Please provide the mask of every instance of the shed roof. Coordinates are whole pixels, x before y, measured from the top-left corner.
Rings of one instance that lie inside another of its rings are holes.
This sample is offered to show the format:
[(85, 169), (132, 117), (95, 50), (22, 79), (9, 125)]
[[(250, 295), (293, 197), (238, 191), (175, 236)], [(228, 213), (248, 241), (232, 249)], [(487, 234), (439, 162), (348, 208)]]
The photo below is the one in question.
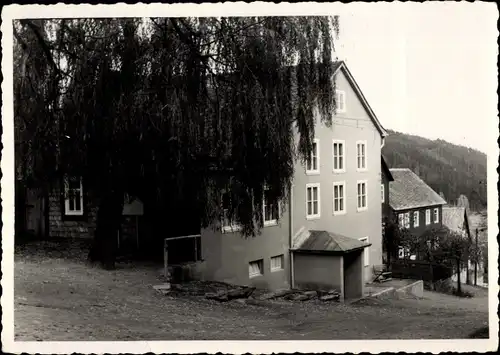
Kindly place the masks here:
[(396, 169), (389, 169), (394, 178), (389, 187), (389, 203), (392, 209), (397, 210), (395, 211), (408, 209), (446, 204), (446, 201), (411, 170), (406, 168), (400, 168)]
[(347, 253), (352, 251), (362, 249), (371, 245), (371, 244), (352, 238), (344, 236), (340, 234), (326, 231), (311, 230), (309, 231), (304, 231), (303, 236), (298, 242), (295, 250), (299, 251), (318, 252), (336, 253), (339, 254)]

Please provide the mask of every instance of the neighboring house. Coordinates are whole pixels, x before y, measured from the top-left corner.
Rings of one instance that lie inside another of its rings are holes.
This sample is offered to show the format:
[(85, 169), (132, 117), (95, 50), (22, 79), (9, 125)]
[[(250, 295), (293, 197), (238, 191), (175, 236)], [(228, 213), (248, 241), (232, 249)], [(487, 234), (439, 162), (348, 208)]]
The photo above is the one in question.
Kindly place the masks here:
[(296, 161), (294, 179), (288, 206), (272, 206), (266, 198), (263, 207), (265, 223), (260, 235), (253, 238), (243, 238), (238, 231), (238, 226), (230, 226), (224, 221), (201, 231), (202, 264), (199, 269), (204, 278), (214, 280), (274, 289), (294, 287), (323, 288), (338, 288), (346, 298), (362, 297), (363, 284), (372, 280), (373, 266), (382, 264), (381, 189), (381, 148), (386, 132), (377, 119), (344, 62), (338, 62), (335, 75), (337, 94), (337, 110), (331, 128), (317, 120), (312, 156), (305, 166), (300, 162)]
[[(417, 236), (422, 234), (425, 231), (442, 225), (442, 208), (447, 202), (411, 170), (406, 168), (389, 169), (395, 181), (390, 183), (389, 203), (392, 213), (396, 214), (398, 222), (400, 228), (406, 228), (411, 233)], [(400, 251), (399, 257), (403, 257), (403, 251)]]
[[(481, 251), (481, 262), (478, 266), (478, 283), (484, 286), (488, 285), (488, 240), (487, 217), (486, 211), (480, 212), (469, 211), (468, 219), (470, 223), (470, 229), (474, 236), (478, 241), (478, 245)], [(479, 275), (482, 275), (482, 283), (480, 279)]]
[[(395, 180), (394, 179), (383, 156), (381, 156), (381, 174), (382, 178), (381, 187), (382, 216), (382, 236), (385, 232), (385, 228), (386, 222), (391, 217), (392, 211), (389, 202), (390, 183)], [(387, 262), (387, 252), (383, 244), (383, 264), (385, 265)]]
[[(465, 207), (443, 207), (443, 219), (442, 223), (451, 230), (462, 235), (463, 237), (468, 239), (471, 244), (475, 243), (475, 232), (470, 228), (471, 226), (468, 209)], [(469, 259), (461, 271), (460, 279), (462, 283), (470, 284), (474, 284), (474, 276), (475, 266), (473, 262)], [(479, 263), (477, 267), (477, 274), (476, 283), (482, 285), (486, 282), (483, 278), (484, 274), (484, 267), (482, 263)], [(452, 280), (457, 281), (458, 279), (457, 273), (452, 276)]]
[[(92, 238), (96, 227), (97, 201), (93, 199), (85, 188), (85, 182), (79, 177), (67, 177), (49, 191), (42, 195), (34, 195), (31, 189), (26, 189), (28, 205), (38, 206), (35, 212), (27, 217), (28, 226), (35, 221), (43, 227), (38, 229), (37, 236), (43, 238)], [(143, 214), (143, 206), (139, 200), (125, 197), (122, 225), (117, 236), (119, 249), (128, 250), (138, 247), (140, 218)]]
[(381, 189), (382, 214), (382, 219), (383, 223), (382, 227), (384, 230), (384, 222), (385, 218), (389, 218), (392, 212), (389, 201), (390, 197), (390, 182), (394, 181), (394, 177), (393, 177), (383, 156), (381, 156), (381, 172), (382, 176)]

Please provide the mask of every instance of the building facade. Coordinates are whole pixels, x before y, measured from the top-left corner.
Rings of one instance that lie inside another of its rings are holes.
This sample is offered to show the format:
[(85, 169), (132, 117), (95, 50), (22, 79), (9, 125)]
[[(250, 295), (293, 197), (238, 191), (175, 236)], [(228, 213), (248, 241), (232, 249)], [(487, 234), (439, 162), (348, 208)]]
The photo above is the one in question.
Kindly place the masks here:
[[(343, 260), (357, 259), (352, 264), (360, 263), (360, 277), (362, 282), (371, 282), (372, 266), (382, 264), (382, 214), (381, 191), (382, 179), (380, 159), (381, 149), (386, 132), (380, 124), (344, 63), (339, 62), (336, 73), (337, 110), (330, 128), (317, 117), (312, 157), (305, 165), (297, 160), (289, 205), (281, 209), (279, 223), (275, 221), (273, 206), (264, 206), (264, 211), (270, 211), (261, 234), (251, 239), (243, 238), (226, 226), (210, 228), (201, 232), (205, 274), (208, 278), (240, 284), (271, 285), (275, 288), (294, 286), (294, 271), (299, 272), (302, 279), (313, 276), (315, 265), (340, 265), (336, 262), (319, 257), (301, 257), (300, 272), (294, 269), (293, 254), (297, 251), (292, 242), (304, 231), (325, 231), (360, 242), (364, 247), (356, 248), (358, 254), (355, 258), (351, 255)], [(327, 250), (307, 250), (320, 253)], [(308, 235), (326, 235), (321, 233), (310, 233)], [(332, 238), (331, 245), (336, 243)]]
[[(407, 229), (410, 233), (416, 236), (422, 235), (425, 231), (442, 226), (442, 216), (443, 206), (447, 203), (444, 199), (413, 172), (409, 169), (405, 168), (389, 169), (394, 179), (390, 186), (389, 203), (391, 210), (397, 217), (399, 227)], [(401, 251), (399, 256), (403, 258), (404, 251)]]

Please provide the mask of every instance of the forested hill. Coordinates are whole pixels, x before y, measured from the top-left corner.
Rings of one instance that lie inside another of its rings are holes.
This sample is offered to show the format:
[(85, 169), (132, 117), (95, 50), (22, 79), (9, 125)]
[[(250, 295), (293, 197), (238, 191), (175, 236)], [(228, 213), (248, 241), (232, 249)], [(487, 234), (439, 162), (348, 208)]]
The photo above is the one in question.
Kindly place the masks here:
[(462, 193), (469, 199), (471, 209), (478, 210), (486, 208), (487, 186), (487, 171), (486, 167), (487, 163), (486, 155), (479, 151), (466, 147), (453, 144), (440, 139), (436, 140), (430, 140), (422, 137), (410, 135), (389, 130), (389, 135), (386, 139), (385, 145), (382, 152), (390, 168), (410, 168), (438, 193), (442, 192), (445, 198), (449, 204), (454, 204)]

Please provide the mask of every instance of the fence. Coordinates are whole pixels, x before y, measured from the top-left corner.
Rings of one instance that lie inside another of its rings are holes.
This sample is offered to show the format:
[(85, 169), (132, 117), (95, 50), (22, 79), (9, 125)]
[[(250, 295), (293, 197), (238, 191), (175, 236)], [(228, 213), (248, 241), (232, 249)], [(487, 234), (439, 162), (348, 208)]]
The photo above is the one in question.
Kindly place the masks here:
[(427, 281), (433, 282), (449, 278), (453, 275), (453, 268), (447, 265), (441, 264), (431, 263), (427, 261), (413, 260), (398, 260), (391, 263), (392, 276), (396, 278), (411, 279)]
[(164, 269), (165, 275), (168, 275), (168, 265), (182, 264), (202, 260), (201, 251), (201, 234), (196, 235), (192, 235), (167, 238), (164, 239)]

